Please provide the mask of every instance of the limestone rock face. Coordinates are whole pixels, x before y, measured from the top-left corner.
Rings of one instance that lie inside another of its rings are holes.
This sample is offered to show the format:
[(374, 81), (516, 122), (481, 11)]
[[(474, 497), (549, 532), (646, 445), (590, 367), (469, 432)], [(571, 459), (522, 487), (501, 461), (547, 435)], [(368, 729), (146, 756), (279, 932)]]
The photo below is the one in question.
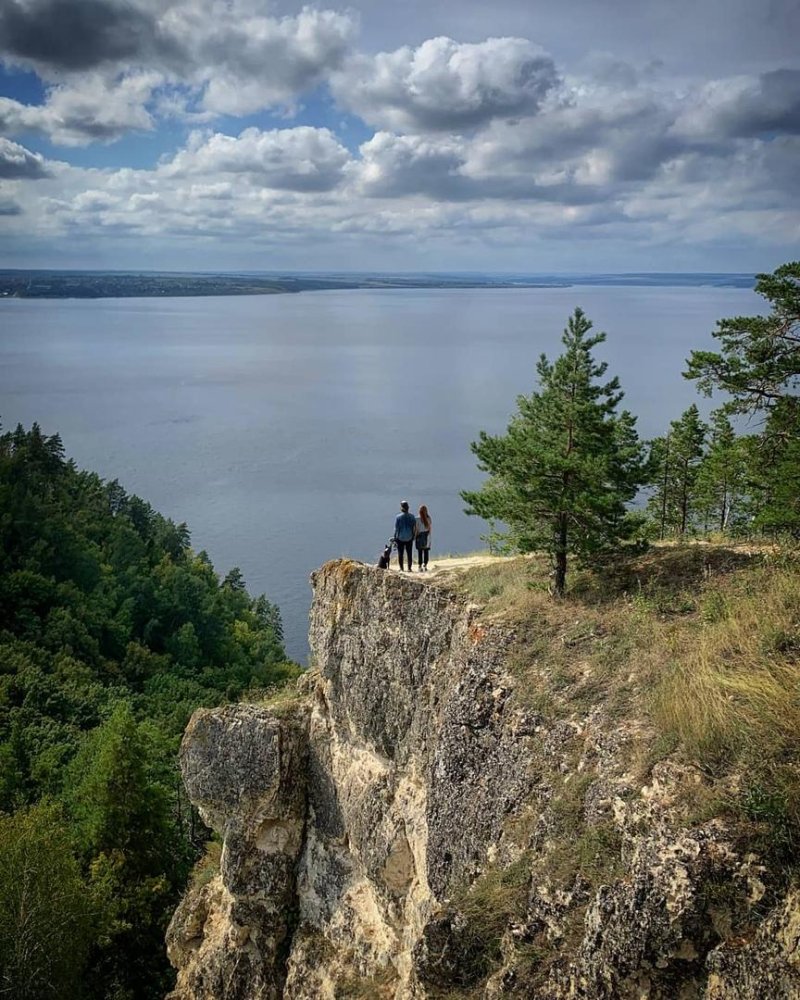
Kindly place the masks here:
[(243, 705), (195, 713), (184, 739), (181, 762), (186, 788), (205, 819), (223, 839), (220, 874), (187, 894), (169, 926), (168, 952), (179, 973), (173, 1000), (308, 1000), (532, 997), (542, 1000), (639, 1000), (800, 998), (800, 901), (745, 848), (742, 832), (718, 820), (690, 823), (683, 805), (686, 789), (704, 782), (704, 776), (668, 757), (643, 773), (634, 760), (652, 737), (643, 723), (608, 711), (602, 700), (566, 717), (548, 714), (517, 694), (508, 665), (514, 630), (485, 618), (454, 591), (424, 580), (337, 560), (315, 573), (310, 635), (315, 667), (304, 680), (298, 701), (289, 710)]
[(296, 868), (303, 843), (306, 812), (307, 745), (305, 712), (280, 720), (257, 706), (242, 705), (195, 713), (186, 732), (181, 751), (181, 769), (188, 793), (208, 825), (224, 839), (219, 876), (186, 896), (170, 924), (167, 941), (169, 959), (180, 971), (174, 1000), (225, 997), (253, 1000), (274, 1000), (282, 996), (285, 963), (297, 917)]
[(708, 1000), (758, 1000), (762, 998), (796, 997), (800, 994), (800, 893), (793, 890), (758, 928), (750, 940), (734, 940), (714, 950), (708, 957), (709, 977)]

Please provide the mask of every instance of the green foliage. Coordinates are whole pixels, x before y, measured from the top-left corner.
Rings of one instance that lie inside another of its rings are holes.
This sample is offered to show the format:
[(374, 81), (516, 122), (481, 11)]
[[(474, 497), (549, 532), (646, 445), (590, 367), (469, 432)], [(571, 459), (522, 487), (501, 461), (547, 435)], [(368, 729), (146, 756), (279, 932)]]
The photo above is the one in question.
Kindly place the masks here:
[(68, 840), (60, 811), (52, 806), (41, 805), (21, 810), (12, 816), (0, 817), (0, 997), (16, 1000), (41, 1000), (83, 996), (82, 975), (94, 931), (91, 894)]
[(158, 771), (159, 749), (143, 724), (136, 723), (129, 703), (118, 702), (110, 718), (87, 735), (66, 773), (64, 797), (69, 804), (77, 847), (89, 858), (117, 851), (123, 856), (132, 873), (144, 875), (158, 873), (163, 858), (175, 849), (176, 831), (172, 824), (169, 809), (170, 802)]
[(663, 438), (656, 439), (652, 444), (650, 463), (654, 488), (648, 503), (648, 508), (659, 526), (659, 536), (662, 540), (668, 535), (684, 536), (692, 526), (697, 510), (696, 486), (701, 464), (707, 427), (700, 419), (698, 407), (693, 403), (679, 419), (671, 423), (669, 433)]
[(757, 442), (751, 465), (753, 488), (758, 500), (755, 515), (755, 526), (769, 532), (788, 532), (800, 538), (800, 262), (790, 262), (780, 267), (772, 274), (759, 274), (755, 290), (769, 302), (771, 310), (768, 316), (737, 317), (720, 320), (715, 335), (722, 345), (719, 352), (693, 351), (687, 363), (686, 378), (697, 380), (700, 389), (708, 395), (717, 389), (730, 395), (726, 408), (735, 413), (762, 414), (764, 418), (763, 432)]
[(695, 482), (695, 502), (698, 518), (704, 530), (735, 531), (746, 524), (750, 498), (748, 487), (748, 456), (749, 438), (736, 436), (733, 426), (724, 410), (717, 410), (712, 415), (712, 422), (707, 449), (700, 464)]
[(800, 388), (800, 262), (791, 262), (781, 266), (772, 274), (758, 274), (755, 290), (770, 303), (771, 311), (768, 316), (738, 317), (720, 320), (714, 335), (721, 343), (721, 352), (693, 351), (688, 361), (685, 377), (697, 380), (701, 390), (710, 395), (713, 390), (721, 390), (732, 396), (732, 409), (745, 413), (758, 409), (771, 409), (780, 401)]
[[(58, 801), (63, 809), (63, 865), (73, 865), (89, 912), (90, 942), (74, 950), (85, 997), (160, 998), (171, 988), (162, 935), (204, 836), (182, 795), (176, 764), (176, 747), (193, 709), (237, 698), (249, 689), (271, 687), (297, 670), (285, 663), (278, 610), (265, 597), (250, 598), (236, 569), (221, 582), (206, 555), (190, 550), (188, 529), (160, 516), (142, 500), (66, 461), (59, 436), (47, 437), (35, 426), (0, 435), (0, 811), (14, 813), (19, 838), (33, 836), (25, 818), (45, 796)], [(44, 924), (34, 923), (30, 933), (42, 935), (32, 944), (56, 955)], [(56, 876), (45, 866), (41, 884)], [(37, 853), (43, 843), (34, 839), (30, 850)]]
[(796, 540), (800, 538), (800, 398), (786, 398), (773, 408), (766, 422), (763, 434), (753, 439), (749, 445), (751, 487), (755, 502), (753, 506), (753, 528), (771, 536), (786, 535)]
[(568, 556), (573, 555), (582, 563), (610, 550), (626, 531), (625, 508), (645, 478), (642, 449), (635, 430), (635, 419), (626, 411), (616, 413), (623, 395), (617, 378), (601, 383), (607, 366), (594, 360), (592, 350), (606, 338), (604, 334), (590, 335), (592, 324), (579, 308), (575, 310), (561, 339), (566, 351), (552, 364), (543, 354), (538, 363), (539, 390), (517, 399), (517, 409), (504, 436), (491, 436), (483, 432), (472, 446), (481, 470), (490, 474), (480, 490), (462, 492), (468, 514), (481, 516), (491, 524), (502, 522), (506, 527), (505, 539), (512, 548), (522, 552), (543, 550), (551, 554), (555, 594), (564, 593)]

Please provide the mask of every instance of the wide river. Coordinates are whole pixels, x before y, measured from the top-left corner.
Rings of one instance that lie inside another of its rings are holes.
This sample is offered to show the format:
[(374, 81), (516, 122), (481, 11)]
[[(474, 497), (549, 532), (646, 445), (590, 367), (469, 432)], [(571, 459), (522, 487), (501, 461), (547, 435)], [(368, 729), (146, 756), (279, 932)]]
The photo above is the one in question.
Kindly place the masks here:
[(61, 433), (68, 456), (106, 478), (114, 478), (169, 517), (189, 524), (195, 549), (206, 549), (221, 574), (238, 564), (252, 593), (264, 592), (282, 608), (288, 654), (306, 661), (310, 571), (340, 554), (374, 562), (391, 532), (400, 499), (427, 504), (434, 520), (432, 555), (479, 549), (485, 524), (464, 514), (458, 491), (481, 482), (469, 446), (480, 430), (502, 431), (519, 393), (532, 391), (538, 354), (558, 355), (562, 328), (577, 304), (609, 338), (598, 353), (620, 379), (643, 436), (656, 436), (693, 401), (709, 409), (679, 372), (691, 348), (710, 347), (717, 318), (758, 312), (762, 301), (751, 291), (730, 288), (576, 287), (502, 290), (345, 290), (251, 297), (95, 300), (5, 300), (0, 303), (0, 417), (5, 428), (38, 421), (46, 433)]

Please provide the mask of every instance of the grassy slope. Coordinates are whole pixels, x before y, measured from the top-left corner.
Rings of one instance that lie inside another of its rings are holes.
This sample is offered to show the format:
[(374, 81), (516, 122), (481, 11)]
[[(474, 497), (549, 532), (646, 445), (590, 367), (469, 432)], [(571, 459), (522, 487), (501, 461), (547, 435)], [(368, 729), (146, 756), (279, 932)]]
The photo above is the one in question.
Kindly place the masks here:
[(660, 734), (660, 743), (703, 769), (714, 780), (735, 771), (746, 776), (742, 793), (736, 802), (719, 802), (720, 809), (746, 810), (751, 817), (769, 822), (787, 847), (800, 840), (800, 563), (793, 556), (766, 549), (697, 544), (656, 547), (647, 555), (603, 576), (577, 574), (567, 599), (556, 603), (547, 593), (547, 565), (536, 557), (513, 559), (477, 566), (459, 574), (457, 585), (486, 606), (484, 614), (516, 622), (520, 636), (510, 667), (520, 680), (516, 695), (548, 714), (567, 716), (585, 710), (602, 698), (622, 715), (636, 715), (652, 723)]
[[(649, 554), (603, 575), (576, 574), (566, 600), (554, 601), (547, 593), (548, 565), (537, 556), (484, 562), (442, 576), (485, 607), (482, 615), (512, 623), (518, 636), (508, 667), (518, 682), (513, 696), (551, 721), (583, 718), (601, 706), (605, 720), (635, 725), (642, 737), (630, 769), (645, 781), (655, 762), (669, 757), (700, 768), (705, 780), (687, 786), (680, 810), (690, 826), (721, 815), (740, 821), (761, 857), (768, 858), (779, 882), (796, 877), (796, 851), (800, 835), (800, 562), (769, 549), (698, 544), (655, 547)], [(466, 918), (475, 945), (469, 947), (488, 973), (501, 967), (505, 929), (525, 918), (531, 877), (569, 889), (578, 877), (593, 890), (621, 876), (620, 836), (613, 823), (585, 823), (585, 795), (596, 776), (590, 770), (551, 774), (552, 792), (547, 821), (555, 848), (540, 856), (529, 848), (539, 805), (524, 813), (505, 832), (522, 853), (488, 868), (476, 882), (455, 895), (454, 904)], [(545, 945), (539, 940), (516, 946), (520, 996), (544, 983), (549, 964), (570, 953), (582, 938), (585, 901), (572, 904), (559, 945)], [(484, 996), (481, 987), (432, 990), (436, 1000)]]

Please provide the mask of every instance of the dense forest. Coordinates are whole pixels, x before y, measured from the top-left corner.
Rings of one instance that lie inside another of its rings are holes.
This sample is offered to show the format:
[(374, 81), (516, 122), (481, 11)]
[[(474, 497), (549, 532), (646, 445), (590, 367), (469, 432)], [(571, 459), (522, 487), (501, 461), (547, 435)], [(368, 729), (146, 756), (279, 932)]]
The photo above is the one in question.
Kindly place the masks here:
[(56, 997), (138, 1000), (163, 997), (172, 980), (164, 952), (165, 928), (207, 834), (183, 796), (175, 760), (180, 737), (193, 708), (239, 698), (247, 690), (271, 686), (298, 672), (284, 657), (279, 610), (264, 597), (250, 598), (237, 569), (220, 579), (205, 553), (191, 550), (187, 527), (161, 517), (146, 502), (66, 460), (59, 436), (45, 436), (37, 425), (0, 435), (0, 997), (28, 1000)]

